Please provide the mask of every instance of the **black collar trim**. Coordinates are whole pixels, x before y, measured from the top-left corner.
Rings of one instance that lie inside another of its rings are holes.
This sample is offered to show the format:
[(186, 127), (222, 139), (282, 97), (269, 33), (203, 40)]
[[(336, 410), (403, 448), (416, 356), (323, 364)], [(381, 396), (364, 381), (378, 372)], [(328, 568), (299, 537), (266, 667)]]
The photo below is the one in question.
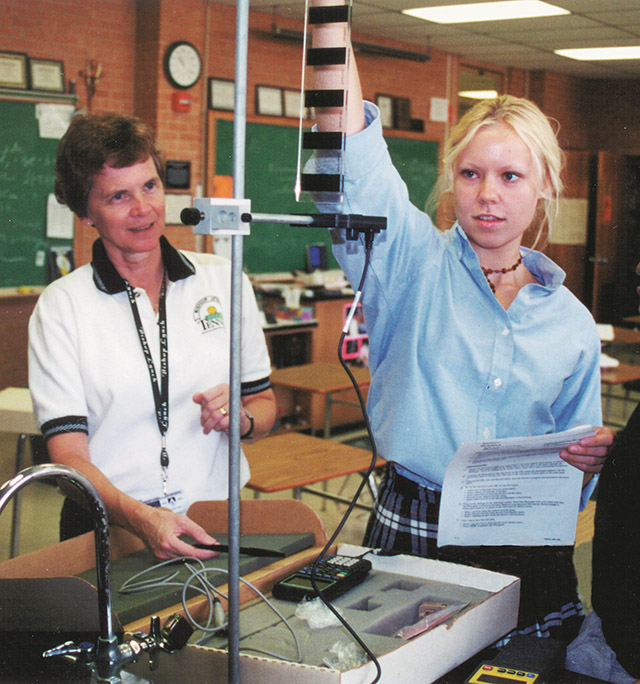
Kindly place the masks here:
[[(116, 294), (126, 290), (125, 281), (110, 261), (101, 239), (97, 239), (93, 244), (92, 253), (92, 266), (94, 283), (98, 289), (108, 294)], [(165, 237), (161, 235), (160, 242), (163, 262), (166, 268), (169, 279), (174, 282), (188, 277), (195, 274), (195, 267), (184, 255), (173, 247)]]

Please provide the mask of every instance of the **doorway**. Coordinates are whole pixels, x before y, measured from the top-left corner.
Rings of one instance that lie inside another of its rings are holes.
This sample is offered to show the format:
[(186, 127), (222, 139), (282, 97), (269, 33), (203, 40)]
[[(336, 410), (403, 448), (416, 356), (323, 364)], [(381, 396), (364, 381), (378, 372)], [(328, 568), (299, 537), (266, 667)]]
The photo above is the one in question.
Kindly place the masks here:
[(587, 248), (586, 291), (590, 293), (591, 309), (597, 322), (619, 324), (627, 317), (638, 314), (638, 297), (635, 289), (640, 284), (635, 274), (635, 267), (640, 258), (640, 158), (603, 152), (591, 156), (590, 170), (589, 223)]
[[(635, 274), (635, 266), (640, 260), (640, 158), (603, 152), (593, 153), (582, 150), (566, 150), (565, 190), (561, 208), (573, 207), (568, 213), (570, 225), (559, 232), (544, 251), (567, 273), (565, 284), (590, 310), (598, 323), (622, 324), (625, 317), (637, 315), (640, 301), (636, 292), (640, 279)], [(575, 220), (583, 221), (582, 228), (576, 225)]]

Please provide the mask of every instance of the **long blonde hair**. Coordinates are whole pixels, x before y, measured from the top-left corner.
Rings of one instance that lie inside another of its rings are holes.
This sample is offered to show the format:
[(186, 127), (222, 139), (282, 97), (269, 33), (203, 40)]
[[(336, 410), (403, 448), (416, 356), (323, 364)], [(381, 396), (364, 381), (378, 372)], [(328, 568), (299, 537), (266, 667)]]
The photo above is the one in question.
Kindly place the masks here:
[(545, 231), (551, 232), (557, 216), (558, 201), (563, 187), (561, 176), (564, 160), (564, 155), (558, 143), (557, 136), (549, 120), (534, 103), (526, 99), (504, 94), (498, 97), (481, 101), (465, 113), (453, 129), (445, 145), (442, 166), (432, 197), (434, 203), (439, 204), (445, 195), (453, 191), (454, 168), (458, 157), (481, 128), (503, 123), (511, 127), (528, 147), (539, 175), (540, 190), (542, 195), (543, 214), (532, 225), (539, 224), (533, 247), (542, 242)]

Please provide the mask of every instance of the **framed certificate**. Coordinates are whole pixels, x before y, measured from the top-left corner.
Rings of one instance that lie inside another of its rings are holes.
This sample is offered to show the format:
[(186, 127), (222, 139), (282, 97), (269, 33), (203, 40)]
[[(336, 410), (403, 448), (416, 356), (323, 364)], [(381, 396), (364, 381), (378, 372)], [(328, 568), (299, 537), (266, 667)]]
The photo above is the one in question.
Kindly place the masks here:
[(230, 111), (234, 111), (235, 88), (235, 84), (233, 80), (220, 79), (214, 78), (209, 78), (209, 108), (214, 109)]
[(384, 128), (392, 128), (394, 124), (394, 100), (392, 96), (380, 94), (375, 95), (375, 101), (380, 111), (380, 115), (381, 123)]
[(27, 55), (23, 53), (18, 53), (2, 51), (0, 54), (0, 87), (23, 89), (28, 89), (27, 59)]
[(283, 93), (282, 88), (265, 86), (256, 86), (256, 113), (259, 114), (273, 116), (284, 116)]
[[(284, 116), (288, 118), (299, 118), (302, 98), (302, 93), (298, 90), (285, 89), (283, 92), (284, 104)], [(303, 120), (308, 120), (312, 118), (312, 113), (310, 109), (305, 107), (302, 112), (302, 116)]]
[(29, 58), (29, 68), (30, 86), (32, 90), (36, 90), (56, 92), (65, 92), (64, 66), (62, 61), (45, 59)]

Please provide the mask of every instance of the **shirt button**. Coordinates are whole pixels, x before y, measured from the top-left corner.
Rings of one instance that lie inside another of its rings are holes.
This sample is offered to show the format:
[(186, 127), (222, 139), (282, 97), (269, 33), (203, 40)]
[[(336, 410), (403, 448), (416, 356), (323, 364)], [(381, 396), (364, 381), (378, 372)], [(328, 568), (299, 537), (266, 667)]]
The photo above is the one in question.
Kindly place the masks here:
[(510, 334), (510, 330), (508, 328), (504, 328), (502, 331), (502, 335), (506, 337), (507, 336)]
[(494, 381), (494, 386), (496, 387), (500, 387), (502, 384), (502, 380), (499, 378), (495, 378)]
[(485, 428), (482, 433), (484, 438), (487, 439), (490, 437), (491, 433), (491, 432), (489, 428)]

